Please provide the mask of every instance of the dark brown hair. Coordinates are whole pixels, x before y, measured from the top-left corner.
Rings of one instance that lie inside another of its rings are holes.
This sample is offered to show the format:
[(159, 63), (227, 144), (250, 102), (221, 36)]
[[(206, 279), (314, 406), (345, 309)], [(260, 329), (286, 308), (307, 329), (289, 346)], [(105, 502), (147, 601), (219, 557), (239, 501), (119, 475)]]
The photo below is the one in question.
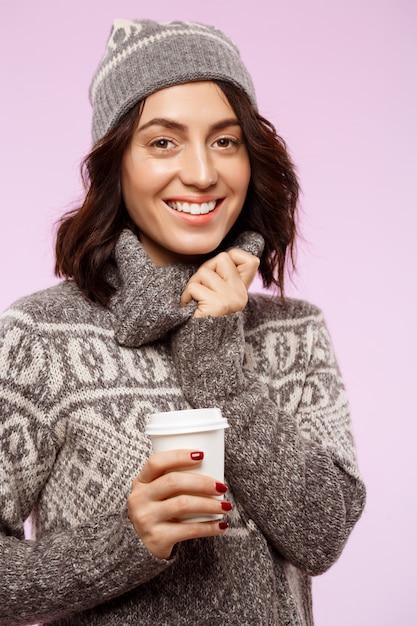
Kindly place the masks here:
[[(134, 132), (143, 105), (143, 101), (134, 106), (93, 148), (82, 164), (81, 169), (86, 195), (82, 206), (63, 215), (57, 229), (55, 273), (59, 276), (73, 279), (89, 299), (105, 306), (113, 292), (113, 288), (106, 279), (106, 270), (111, 262), (114, 247), (122, 230), (127, 227), (139, 235), (138, 230), (128, 214), (123, 201), (120, 176), (122, 158)], [(257, 113), (243, 92), (229, 83), (216, 81), (226, 96), (241, 125), (250, 160), (251, 178), (243, 209), (236, 222), (219, 249), (228, 248), (237, 235), (247, 230), (252, 230), (261, 234), (265, 241), (265, 247), (261, 257), (259, 270), (265, 287), (276, 285), (283, 296), (285, 270), (287, 259), (294, 266), (294, 247), (296, 232), (296, 215), (299, 187), (296, 175), (284, 141), (278, 136), (273, 125)]]
[(261, 257), (259, 270), (265, 287), (277, 286), (281, 295), (284, 295), (284, 282), (287, 259), (294, 269), (294, 250), (297, 231), (296, 225), (299, 185), (294, 166), (288, 152), (285, 142), (277, 133), (273, 125), (255, 111), (246, 95), (229, 83), (216, 81), (226, 96), (241, 125), (251, 165), (251, 178), (244, 206), (237, 220), (225, 240), (226, 244), (231, 242), (239, 233), (250, 230), (260, 233), (265, 241), (265, 247)]

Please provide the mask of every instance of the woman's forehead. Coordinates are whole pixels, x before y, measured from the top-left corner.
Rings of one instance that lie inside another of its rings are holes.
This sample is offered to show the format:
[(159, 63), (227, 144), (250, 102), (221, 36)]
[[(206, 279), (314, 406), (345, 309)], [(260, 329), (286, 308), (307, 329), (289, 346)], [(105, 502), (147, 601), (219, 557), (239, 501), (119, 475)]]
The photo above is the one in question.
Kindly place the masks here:
[(146, 98), (140, 117), (140, 125), (142, 126), (153, 120), (170, 120), (188, 124), (199, 121), (213, 125), (223, 120), (238, 121), (235, 114), (225, 95), (218, 85), (211, 81), (200, 81), (176, 85), (159, 90)]

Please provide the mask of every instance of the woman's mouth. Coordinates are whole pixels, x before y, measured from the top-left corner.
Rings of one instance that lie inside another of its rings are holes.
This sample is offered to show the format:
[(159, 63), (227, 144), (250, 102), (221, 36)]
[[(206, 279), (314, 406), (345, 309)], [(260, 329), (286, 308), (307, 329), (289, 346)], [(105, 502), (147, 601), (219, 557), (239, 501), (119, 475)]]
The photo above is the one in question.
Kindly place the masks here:
[(169, 207), (179, 212), (187, 213), (193, 215), (202, 215), (210, 213), (215, 209), (219, 201), (215, 200), (200, 203), (192, 202), (187, 202), (173, 201), (167, 200), (166, 203)]

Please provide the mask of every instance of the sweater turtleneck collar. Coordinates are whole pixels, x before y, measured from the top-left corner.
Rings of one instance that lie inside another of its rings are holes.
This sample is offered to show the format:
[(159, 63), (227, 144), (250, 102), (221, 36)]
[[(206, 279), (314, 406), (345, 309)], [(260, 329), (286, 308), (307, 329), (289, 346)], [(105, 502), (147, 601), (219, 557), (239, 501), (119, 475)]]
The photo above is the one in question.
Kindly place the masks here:
[[(159, 339), (191, 317), (197, 305), (194, 300), (185, 307), (181, 307), (180, 298), (190, 278), (197, 271), (197, 266), (181, 264), (158, 267), (154, 265), (135, 234), (126, 228), (121, 234), (115, 246), (114, 257), (116, 267), (109, 271), (109, 280), (116, 290), (108, 306), (116, 317), (115, 328), (115, 338), (119, 345), (130, 347), (138, 347)], [(235, 245), (260, 256), (263, 246), (263, 238), (255, 232), (241, 234)]]

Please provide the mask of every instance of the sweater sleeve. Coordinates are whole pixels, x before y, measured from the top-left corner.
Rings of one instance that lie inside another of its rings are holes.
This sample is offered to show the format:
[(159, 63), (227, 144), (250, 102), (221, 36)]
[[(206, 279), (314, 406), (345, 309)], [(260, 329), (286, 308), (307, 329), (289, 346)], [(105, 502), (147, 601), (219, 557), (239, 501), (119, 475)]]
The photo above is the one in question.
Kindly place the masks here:
[(242, 313), (221, 318), (192, 318), (173, 335), (173, 350), (182, 388), (190, 403), (196, 407), (219, 406), (231, 426), (226, 432), (226, 480), (246, 515), (259, 527), (275, 549), (286, 559), (310, 575), (320, 574), (330, 567), (339, 556), (354, 525), (361, 513), (365, 502), (365, 489), (357, 469), (346, 397), (327, 331), (321, 315), (313, 315), (306, 334), (298, 339), (307, 348), (303, 350), (304, 360), (299, 356), (291, 373), (277, 373), (276, 366), (282, 346), (277, 329), (262, 339), (268, 346), (270, 373), (264, 376), (244, 365), (245, 339)]
[(65, 432), (65, 423), (51, 420), (49, 411), (59, 369), (54, 367), (52, 351), (46, 349), (41, 334), (24, 332), (7, 314), (0, 322), (0, 625), (11, 626), (61, 618), (69, 614), (87, 609), (122, 594), (158, 574), (168, 566), (168, 562), (154, 558), (141, 542), (130, 523), (126, 509), (106, 512), (101, 516), (72, 528), (58, 529), (36, 540), (25, 540), (24, 535), (24, 522), (39, 498), (57, 457)]

